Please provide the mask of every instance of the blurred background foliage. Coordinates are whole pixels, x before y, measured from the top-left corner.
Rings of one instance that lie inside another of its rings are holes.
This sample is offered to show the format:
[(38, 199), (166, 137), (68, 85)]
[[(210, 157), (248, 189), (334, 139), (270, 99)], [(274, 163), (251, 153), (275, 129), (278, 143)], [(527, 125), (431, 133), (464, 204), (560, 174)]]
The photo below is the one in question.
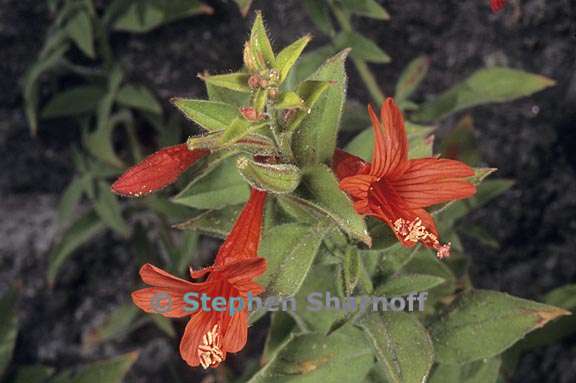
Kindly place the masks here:
[[(57, 208), (59, 234), (46, 257), (45, 277), (48, 289), (57, 286), (70, 256), (81, 257), (83, 248), (112, 234), (135, 258), (130, 267), (150, 261), (182, 276), (189, 265), (200, 266), (209, 257), (216, 244), (205, 236), (221, 237), (227, 232), (247, 195), (246, 186), (233, 166), (221, 168), (187, 187), (194, 171), (166, 192), (139, 200), (121, 200), (109, 191), (111, 182), (127, 168), (157, 148), (182, 142), (192, 133), (187, 122), (150, 83), (130, 71), (139, 63), (127, 65), (120, 57), (126, 35), (135, 34), (154, 36), (154, 32), (178, 22), (185, 26), (201, 18), (207, 29), (224, 6), (220, 2), (139, 0), (92, 1), (88, 0), (47, 0), (46, 7), (50, 21), (42, 46), (22, 79), (22, 101), (31, 136), (39, 136), (61, 124), (78, 131), (78, 138), (66, 143), (75, 173), (63, 191)], [(553, 79), (500, 65), (478, 66), (467, 76), (453, 74), (454, 83), (429, 95), (419, 89), (430, 70), (430, 58), (416, 51), (409, 53), (414, 58), (392, 76), (398, 80), (383, 89), (375, 73), (385, 71), (398, 46), (388, 47), (387, 42), (371, 37), (360, 26), (366, 18), (385, 25), (392, 15), (376, 0), (349, 1), (302, 0), (295, 5), (319, 31), (318, 43), (306, 51), (287, 81), (294, 85), (306, 78), (329, 57), (342, 49), (352, 48), (348, 70), (356, 73), (355, 96), (347, 99), (341, 126), (341, 141), (349, 152), (369, 159), (372, 139), (364, 103), (380, 103), (386, 95), (392, 95), (407, 114), (412, 157), (430, 156), (434, 151), (477, 167), (488, 167), (478, 147), (475, 118), (469, 108), (486, 104), (513, 101), (553, 86)], [(144, 316), (127, 299), (118, 299), (89, 331), (84, 331), (79, 341), (83, 350), (98, 350), (89, 357), (66, 361), (58, 365), (44, 365), (41, 359), (21, 361), (13, 357), (19, 326), (16, 306), (21, 288), (7, 289), (0, 303), (0, 372), (8, 382), (80, 382), (153, 381), (129, 370), (138, 357), (138, 343), (131, 334), (161, 334), (177, 343), (176, 331), (172, 323), (159, 316)], [(359, 284), (372, 284), (356, 272), (358, 259), (378, 259), (378, 264), (365, 264), (361, 267), (387, 278), (403, 270), (412, 275), (426, 274), (439, 278), (408, 281), (411, 285), (435, 292), (437, 301), (471, 285), (468, 272), (470, 257), (466, 256), (460, 235), (497, 250), (501, 245), (492, 227), (484, 225), (455, 225), (456, 221), (510, 189), (515, 181), (498, 177), (483, 182), (476, 197), (444, 207), (435, 212), (443, 234), (453, 242), (454, 254), (445, 265), (417, 252), (381, 251), (389, 247), (383, 226), (369, 221), (371, 233), (383, 233), (384, 242), (357, 254), (340, 254), (336, 239), (323, 243), (315, 268), (331, 268), (337, 262), (338, 285), (323, 287), (353, 290)], [(574, 316), (568, 316), (523, 339), (500, 358), (484, 360), (464, 369), (447, 365), (435, 369), (430, 382), (485, 382), (509, 381), (522, 354), (560, 340), (574, 332)], [(242, 363), (214, 374), (218, 381), (244, 381), (258, 368), (257, 349), (242, 354)], [(569, 309), (576, 308), (572, 295), (574, 284), (551, 291), (542, 297), (545, 303)], [(177, 382), (196, 372), (183, 371), (174, 357), (156, 374)], [(250, 26), (251, 1), (238, 0), (224, 8)], [(294, 320), (275, 314), (271, 320), (271, 331), (289, 332)], [(308, 326), (332, 326), (320, 318), (303, 317)], [(264, 344), (263, 361), (279, 347), (268, 340)], [(383, 292), (404, 293), (389, 282), (376, 287)], [(381, 371), (372, 370), (367, 381), (382, 382)], [(307, 279), (300, 294), (320, 288)], [(105, 351), (109, 344), (121, 344), (111, 353)], [(161, 52), (150, 52), (159, 62), (164, 59)], [(438, 133), (443, 137), (435, 144), (434, 136)], [(176, 189), (184, 191), (170, 199)], [(235, 55), (242, 50), (234, 46)], [(378, 258), (367, 256), (379, 252)], [(134, 276), (134, 270), (123, 275)], [(489, 175), (488, 169), (479, 178)]]

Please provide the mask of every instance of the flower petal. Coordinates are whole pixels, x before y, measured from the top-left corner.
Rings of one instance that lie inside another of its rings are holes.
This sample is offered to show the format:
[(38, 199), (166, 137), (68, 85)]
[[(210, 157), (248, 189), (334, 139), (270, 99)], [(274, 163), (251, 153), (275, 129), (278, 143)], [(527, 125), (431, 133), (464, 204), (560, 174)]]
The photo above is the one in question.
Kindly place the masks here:
[(195, 285), (194, 283), (190, 282), (174, 276), (171, 274), (151, 264), (147, 263), (141, 267), (140, 272), (140, 277), (142, 278), (143, 282), (151, 286), (177, 290), (184, 290), (189, 289)]
[(164, 148), (152, 154), (122, 174), (112, 185), (112, 191), (118, 194), (125, 196), (139, 197), (161, 189), (172, 183), (187, 169), (195, 162), (209, 153), (209, 150), (205, 149), (188, 150), (186, 143)]
[(247, 307), (241, 311), (236, 313), (232, 316), (227, 314), (224, 320), (223, 326), (225, 329), (224, 335), (222, 341), (222, 348), (227, 352), (232, 352), (232, 353), (240, 351), (245, 345), (247, 341), (248, 323), (248, 314)]
[(336, 149), (333, 158), (332, 167), (338, 179), (341, 180), (344, 178), (360, 174), (366, 174), (369, 170), (370, 165), (365, 161), (359, 157), (348, 153), (340, 149)]
[(421, 208), (449, 201), (467, 198), (473, 195), (476, 190), (475, 186), (466, 178), (473, 175), (474, 171), (470, 167), (463, 163), (455, 160), (431, 158), (426, 158), (422, 159), (414, 160), (409, 161), (410, 165), (406, 171), (400, 178), (390, 181), (391, 184), (411, 209)]
[(260, 241), (263, 216), (263, 212), (266, 196), (266, 192), (252, 188), (250, 199), (249, 199), (236, 221), (232, 229), (216, 255), (215, 266), (222, 265), (233, 260), (244, 259), (257, 256), (258, 248)]
[(213, 312), (200, 311), (192, 317), (187, 324), (180, 343), (180, 353), (182, 357), (190, 366), (195, 367), (200, 365), (200, 361), (198, 353), (198, 349), (202, 341), (203, 336), (212, 329), (214, 325), (218, 323), (219, 316), (214, 314)]
[(381, 122), (370, 104), (368, 110), (374, 132), (374, 147), (371, 164), (370, 174), (379, 177), (395, 177), (401, 174), (406, 169), (407, 165), (408, 142), (402, 114), (394, 102), (392, 98), (388, 98), (382, 105), (381, 110)]
[(376, 182), (377, 179), (373, 176), (369, 175), (357, 175), (355, 176), (347, 177), (341, 180), (339, 184), (340, 189), (344, 191), (352, 197), (356, 199), (367, 199), (370, 188), (373, 182)]
[(178, 318), (191, 315), (191, 312), (185, 310), (186, 305), (182, 298), (186, 292), (182, 291), (169, 290), (155, 287), (150, 287), (134, 291), (131, 295), (134, 304), (147, 313), (160, 314), (166, 317), (174, 318)]

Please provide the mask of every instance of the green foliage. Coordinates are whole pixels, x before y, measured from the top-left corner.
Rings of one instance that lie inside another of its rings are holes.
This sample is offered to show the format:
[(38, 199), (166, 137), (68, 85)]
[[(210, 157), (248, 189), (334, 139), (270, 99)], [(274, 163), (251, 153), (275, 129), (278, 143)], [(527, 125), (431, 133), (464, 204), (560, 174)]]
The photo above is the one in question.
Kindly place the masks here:
[(424, 327), (414, 315), (401, 312), (375, 312), (365, 316), (359, 323), (373, 347), (379, 362), (383, 364), (385, 373), (389, 381), (395, 383), (416, 383), (424, 381), (428, 375), (434, 359), (434, 353), (431, 339)]
[(498, 355), (527, 334), (559, 316), (568, 314), (567, 310), (510, 296), (501, 292), (478, 290), (474, 290), (462, 295), (451, 307), (447, 313), (438, 318), (432, 323), (430, 328), (438, 362), (449, 364), (462, 364)]
[(412, 117), (415, 121), (435, 121), (467, 108), (489, 103), (512, 101), (516, 99), (528, 96), (554, 85), (555, 81), (540, 75), (536, 75), (519, 70), (497, 67), (478, 70), (465, 80), (441, 94), (432, 100), (421, 105), (419, 109)]

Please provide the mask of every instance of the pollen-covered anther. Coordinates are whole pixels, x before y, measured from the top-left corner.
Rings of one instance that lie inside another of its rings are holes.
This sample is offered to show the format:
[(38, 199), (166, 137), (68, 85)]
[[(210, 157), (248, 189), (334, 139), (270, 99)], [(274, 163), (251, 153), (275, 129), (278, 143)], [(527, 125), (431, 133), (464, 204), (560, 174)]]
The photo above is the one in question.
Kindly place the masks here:
[(429, 232), (423, 224), (421, 219), (417, 217), (417, 218), (412, 221), (408, 221), (402, 218), (398, 218), (394, 223), (394, 230), (398, 235), (402, 237), (404, 241), (417, 243), (415, 242), (430, 240), (437, 243), (437, 237), (433, 233)]
[(446, 243), (448, 244), (441, 244), (439, 243), (433, 247), (436, 251), (436, 256), (440, 259), (446, 258), (450, 256), (451, 242)]
[(202, 343), (198, 347), (198, 355), (201, 364), (204, 369), (207, 369), (209, 367), (215, 367), (224, 360), (224, 355), (221, 349), (221, 344), (218, 324), (217, 324), (202, 337)]

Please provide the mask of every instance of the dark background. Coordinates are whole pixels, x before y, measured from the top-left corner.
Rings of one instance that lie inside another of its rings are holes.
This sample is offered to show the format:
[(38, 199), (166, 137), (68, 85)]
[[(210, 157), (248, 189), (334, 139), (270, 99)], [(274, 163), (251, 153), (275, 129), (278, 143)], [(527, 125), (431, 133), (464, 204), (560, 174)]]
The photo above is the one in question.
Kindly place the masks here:
[[(467, 218), (465, 223), (483, 224), (501, 243), (499, 250), (484, 247), (470, 238), (464, 242), (473, 259), (473, 281), (477, 287), (501, 290), (522, 297), (536, 299), (552, 289), (576, 281), (576, 142), (576, 0), (525, 0), (497, 15), (490, 14), (487, 0), (392, 0), (382, 2), (393, 16), (389, 23), (362, 18), (354, 24), (394, 58), (391, 64), (372, 67), (386, 95), (392, 93), (399, 71), (413, 58), (424, 52), (432, 58), (431, 70), (416, 98), (438, 93), (486, 64), (497, 63), (555, 78), (557, 85), (532, 97), (507, 104), (480, 107), (473, 110), (479, 146), (486, 165), (499, 168), (499, 176), (516, 179), (513, 189)], [(128, 302), (138, 266), (119, 239), (110, 234), (87, 246), (67, 262), (55, 287), (50, 291), (45, 284), (46, 253), (56, 234), (55, 209), (61, 193), (73, 174), (69, 153), (70, 144), (80, 140), (77, 129), (64, 123), (41, 125), (39, 137), (31, 138), (21, 106), (20, 79), (37, 54), (50, 21), (44, 0), (0, 0), (0, 237), (0, 290), (14, 281), (22, 286), (20, 331), (14, 359), (18, 364), (41, 363), (61, 367), (141, 347), (141, 355), (130, 380), (145, 382), (165, 381), (167, 366), (173, 366), (184, 376), (194, 376), (178, 357), (176, 342), (171, 343), (159, 335), (138, 331), (126, 340), (90, 350), (81, 349), (81, 340), (116, 304)], [(213, 74), (237, 69), (241, 64), (241, 51), (251, 21), (243, 19), (231, 1), (212, 1), (216, 15), (189, 18), (142, 36), (116, 33), (116, 51), (131, 77), (148, 85), (164, 103), (172, 96), (204, 97), (203, 85), (195, 74), (208, 68)], [(561, 343), (534, 351), (522, 358), (513, 382), (576, 382), (576, 338), (572, 336)], [(298, 1), (256, 1), (252, 9), (262, 9), (276, 50), (311, 30), (316, 37), (311, 47), (327, 42), (312, 24)], [(350, 97), (365, 103), (370, 99), (350, 64)], [(239, 368), (242, 356), (258, 352), (263, 340), (257, 330), (247, 349), (229, 360)], [(451, 118), (443, 124), (443, 130), (455, 122)]]

